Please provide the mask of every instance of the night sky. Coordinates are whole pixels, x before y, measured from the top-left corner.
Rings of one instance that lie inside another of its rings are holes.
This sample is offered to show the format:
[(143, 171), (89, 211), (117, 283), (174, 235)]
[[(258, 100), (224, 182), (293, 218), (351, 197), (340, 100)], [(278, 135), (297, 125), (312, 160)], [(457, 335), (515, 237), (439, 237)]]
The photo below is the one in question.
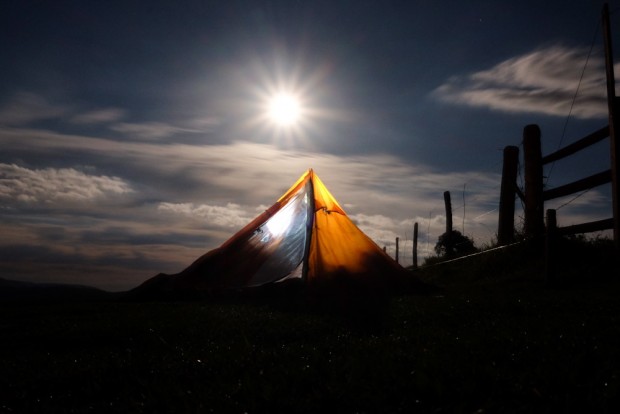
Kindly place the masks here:
[[(601, 20), (602, 1), (327, 1), (2, 1), (0, 17), (0, 277), (28, 281), (74, 283), (114, 290), (127, 290), (160, 272), (179, 272), (206, 251), (216, 247), (279, 198), (307, 169), (312, 167), (354, 221), (381, 246), (393, 254), (395, 238), (400, 236), (403, 264), (410, 264), (413, 223), (419, 222), (421, 259), (428, 256), (445, 226), (443, 191), (451, 191), (455, 228), (471, 238), (480, 248), (496, 237), (503, 147), (520, 144), (524, 125), (539, 124), (546, 154), (608, 124)], [(564, 225), (611, 217), (610, 190), (603, 186), (582, 194), (546, 203), (546, 208), (558, 208), (558, 223)], [(608, 140), (579, 155), (545, 169), (548, 189), (609, 168)], [(265, 116), (269, 99), (279, 92), (295, 94), (301, 105), (299, 122), (289, 126), (276, 125)], [(620, 49), (620, 4), (609, 2), (614, 45)], [(517, 201), (517, 227), (522, 215)]]

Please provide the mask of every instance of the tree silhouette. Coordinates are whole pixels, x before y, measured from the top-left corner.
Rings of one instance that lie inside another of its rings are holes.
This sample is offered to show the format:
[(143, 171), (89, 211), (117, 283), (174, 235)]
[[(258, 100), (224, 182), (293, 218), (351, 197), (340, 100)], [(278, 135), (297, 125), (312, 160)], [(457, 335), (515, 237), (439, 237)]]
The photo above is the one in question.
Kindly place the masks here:
[(461, 256), (477, 252), (478, 250), (475, 246), (473, 240), (468, 237), (463, 235), (458, 230), (452, 230), (451, 232), (447, 232), (439, 236), (439, 237), (434, 249), (437, 255), (440, 256), (450, 257)]

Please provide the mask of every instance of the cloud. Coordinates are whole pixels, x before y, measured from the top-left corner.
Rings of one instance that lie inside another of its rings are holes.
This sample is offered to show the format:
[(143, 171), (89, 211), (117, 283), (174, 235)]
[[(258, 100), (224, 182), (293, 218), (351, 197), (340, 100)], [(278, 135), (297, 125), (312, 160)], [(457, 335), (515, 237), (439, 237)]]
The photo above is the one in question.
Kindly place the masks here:
[[(283, 150), (271, 145), (243, 142), (236, 142), (229, 145), (206, 145), (162, 144), (150, 142), (120, 142), (97, 138), (23, 129), (0, 131), (0, 143), (16, 151), (53, 157), (73, 150), (83, 159), (94, 165), (122, 165), (125, 174), (131, 173), (133, 183), (143, 191), (152, 191), (142, 196), (159, 200), (161, 208), (169, 212), (183, 213), (176, 216), (195, 214), (213, 218), (213, 222), (224, 223), (221, 216), (234, 214), (240, 217), (253, 217), (250, 206), (271, 205), (308, 168), (313, 167), (340, 202), (347, 205), (348, 214), (385, 215), (400, 220), (416, 215), (427, 218), (428, 212), (443, 212), (443, 190), (461, 191), (465, 182), (471, 198), (476, 197), (482, 209), (490, 209), (488, 203), (495, 204), (499, 188), (499, 174), (479, 172), (461, 173), (438, 173), (421, 164), (409, 165), (396, 157), (383, 154), (345, 157), (329, 154)], [(230, 205), (247, 206), (243, 207), (230, 209)], [(473, 205), (469, 214), (474, 217)], [(107, 175), (114, 176), (114, 172), (110, 170)]]
[[(105, 165), (121, 165), (125, 174), (131, 173), (133, 187), (141, 190), (133, 197), (159, 200), (154, 206), (161, 216), (145, 216), (145, 211), (131, 213), (150, 220), (160, 220), (163, 211), (169, 219), (185, 226), (190, 218), (195, 229), (197, 220), (202, 220), (200, 228), (207, 232), (210, 228), (229, 229), (229, 233), (220, 231), (220, 243), (258, 214), (255, 206), (272, 205), (307, 168), (313, 168), (340, 202), (347, 205), (346, 211), (353, 216), (360, 214), (368, 216), (381, 215), (393, 219), (382, 229), (397, 233), (405, 230), (399, 224), (404, 220), (419, 216), (428, 221), (428, 215), (443, 214), (443, 190), (461, 191), (464, 182), (468, 183), (469, 198), (478, 200), (468, 211), (468, 217), (475, 217), (477, 205), (485, 211), (496, 207), (500, 175), (484, 173), (437, 173), (423, 165), (409, 165), (395, 157), (384, 154), (346, 157), (329, 154), (283, 150), (271, 145), (243, 142), (237, 142), (230, 145), (209, 145), (163, 144), (151, 142), (122, 142), (83, 136), (76, 136), (37, 130), (0, 130), (0, 142), (16, 151), (48, 157), (56, 157), (71, 151), (80, 154), (80, 159), (101, 169)], [(379, 223), (369, 224), (363, 228), (369, 231), (384, 225)], [(116, 176), (115, 170), (108, 170), (106, 176)]]
[(209, 243), (209, 232), (201, 229), (195, 231), (178, 225), (168, 226), (149, 217), (148, 211), (139, 208), (128, 215), (123, 212), (115, 211), (111, 218), (102, 219), (68, 210), (60, 212), (48, 211), (44, 214), (30, 214), (22, 209), (17, 216), (4, 215), (0, 223), (0, 230), (4, 237), (0, 238), (0, 273), (3, 277), (21, 280), (42, 281), (85, 284), (111, 290), (124, 290), (129, 289), (160, 272), (178, 272), (204, 253)]
[(156, 122), (149, 122), (147, 123), (120, 123), (112, 125), (110, 129), (138, 139), (147, 140), (157, 140), (163, 138), (169, 137), (179, 132), (179, 128), (164, 123)]
[(181, 134), (195, 134), (209, 132), (220, 124), (219, 118), (211, 116), (203, 116), (185, 120), (179, 125), (174, 125), (162, 122), (118, 122), (129, 114), (125, 109), (114, 107), (100, 108), (82, 112), (78, 107), (51, 103), (46, 97), (30, 92), (18, 92), (3, 104), (0, 108), (0, 124), (9, 127), (23, 127), (40, 121), (51, 120), (61, 120), (76, 125), (102, 125), (107, 124), (111, 130), (138, 140), (159, 140)]
[[(496, 232), (501, 166), (497, 164), (497, 171), (439, 172), (421, 163), (411, 164), (395, 156), (383, 154), (346, 156), (316, 152), (303, 152), (283, 149), (273, 145), (239, 141), (224, 145), (192, 145), (175, 142), (143, 141), (124, 141), (26, 128), (0, 128), (0, 144), (4, 148), (3, 159), (31, 161), (62, 160), (66, 168), (26, 168), (14, 163), (0, 163), (0, 232), (6, 236), (0, 246), (55, 246), (49, 253), (59, 257), (52, 277), (78, 273), (66, 271), (71, 266), (91, 274), (101, 274), (101, 269), (118, 272), (126, 279), (114, 281), (115, 286), (130, 288), (161, 271), (180, 271), (205, 252), (220, 245), (282, 195), (306, 169), (313, 168), (350, 216), (369, 237), (393, 255), (396, 236), (400, 238), (401, 263), (411, 264), (411, 242), (414, 223), (419, 223), (419, 259), (429, 256), (438, 237), (445, 231), (444, 191), (452, 191), (454, 228), (473, 238), (478, 246), (491, 240)], [(566, 207), (559, 217), (562, 223), (571, 222), (572, 213)], [(591, 206), (596, 193), (592, 192), (578, 200)], [(25, 271), (29, 264), (24, 260), (10, 266)], [(37, 266), (33, 271), (45, 272), (45, 266)], [(106, 279), (97, 286), (110, 285)], [(86, 170), (78, 165), (92, 166)]]
[(251, 208), (242, 208), (239, 204), (229, 203), (225, 206), (209, 205), (204, 204), (196, 205), (193, 203), (175, 203), (161, 202), (157, 208), (160, 211), (167, 212), (200, 219), (205, 221), (206, 225), (227, 228), (240, 228), (247, 224), (254, 216), (253, 215), (255, 209)]
[[(433, 91), (433, 95), (443, 102), (488, 108), (494, 110), (513, 113), (539, 113), (554, 116), (566, 117), (571, 110), (571, 104), (579, 86), (572, 112), (573, 116), (584, 119), (601, 118), (607, 117), (607, 109), (605, 71), (603, 57), (591, 56), (588, 60), (588, 50), (579, 48), (570, 48), (557, 45), (534, 51), (505, 61), (489, 69), (464, 76), (454, 76)], [(587, 60), (588, 64), (582, 78), (582, 72)]]
[(19, 202), (53, 204), (69, 201), (75, 201), (79, 202), (90, 201), (109, 195), (117, 195), (132, 192), (131, 186), (126, 182), (118, 177), (98, 176), (89, 175), (71, 168), (57, 169), (53, 168), (37, 169), (30, 169), (11, 164), (0, 163), (0, 199), (10, 202)]
[(1, 247), (0, 252), (0, 274), (7, 278), (27, 281), (78, 284), (91, 286), (113, 291), (124, 291), (133, 287), (150, 277), (162, 271), (174, 272), (180, 270), (177, 263), (166, 260), (175, 256), (168, 252), (150, 247), (148, 251), (122, 246), (125, 251), (107, 251), (97, 254), (90, 252), (74, 252), (56, 248), (52, 245), (30, 245), (8, 244)]
[(101, 124), (113, 122), (117, 121), (121, 119), (125, 116), (125, 110), (118, 108), (106, 108), (102, 109), (99, 109), (83, 113), (77, 114), (70, 119), (70, 122), (77, 124)]
[(172, 125), (160, 122), (130, 123), (119, 123), (111, 125), (110, 129), (114, 131), (119, 132), (125, 135), (138, 140), (159, 140), (177, 135), (183, 133), (201, 133), (205, 131), (205, 127), (213, 125), (213, 123), (209, 123), (209, 119), (192, 121), (200, 128), (186, 128)]
[(188, 124), (191, 130), (197, 130), (203, 132), (211, 130), (215, 127), (221, 124), (221, 120), (216, 117), (212, 116), (208, 117), (195, 118), (189, 121)]
[(9, 125), (24, 125), (32, 122), (57, 118), (66, 114), (69, 110), (65, 106), (54, 105), (50, 103), (43, 97), (34, 93), (20, 92), (15, 95), (10, 101), (0, 108), (0, 124)]

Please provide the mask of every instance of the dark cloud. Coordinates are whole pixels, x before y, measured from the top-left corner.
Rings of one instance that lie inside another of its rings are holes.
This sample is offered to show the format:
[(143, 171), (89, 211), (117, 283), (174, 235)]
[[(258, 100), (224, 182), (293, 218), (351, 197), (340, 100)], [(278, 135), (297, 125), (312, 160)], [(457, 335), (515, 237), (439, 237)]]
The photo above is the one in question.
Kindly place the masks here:
[(83, 255), (59, 252), (47, 246), (19, 245), (7, 245), (0, 249), (0, 272), (4, 278), (30, 281), (80, 284), (92, 286), (112, 291), (125, 291), (160, 272), (177, 272), (183, 269), (179, 263), (163, 260), (159, 260), (136, 254), (130, 257), (109, 256), (105, 255), (95, 258)]
[(209, 236), (208, 232), (196, 232), (192, 233), (188, 232), (173, 231), (152, 233), (137, 233), (134, 231), (129, 231), (125, 228), (109, 227), (98, 230), (88, 230), (80, 231), (77, 237), (80, 243), (84, 243), (95, 246), (100, 245), (114, 246), (125, 245), (134, 247), (156, 245), (184, 246), (194, 248), (204, 248), (220, 241)]

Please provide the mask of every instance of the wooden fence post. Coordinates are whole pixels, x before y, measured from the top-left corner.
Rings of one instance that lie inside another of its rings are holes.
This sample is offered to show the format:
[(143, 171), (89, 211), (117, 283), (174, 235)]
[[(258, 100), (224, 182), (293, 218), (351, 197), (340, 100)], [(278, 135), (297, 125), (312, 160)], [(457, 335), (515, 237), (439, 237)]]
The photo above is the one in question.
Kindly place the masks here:
[(516, 183), (518, 168), (519, 148), (515, 146), (506, 146), (503, 152), (503, 162), (499, 209), (498, 238), (498, 246), (508, 245), (514, 241), (514, 223), (515, 205)]
[(449, 235), (453, 231), (452, 214), (451, 197), (449, 191), (445, 191), (444, 193), (444, 197), (446, 216), (446, 233)]
[(412, 254), (413, 252), (413, 269), (417, 269), (418, 267), (418, 254), (417, 250), (418, 238), (418, 222), (414, 223), (413, 238), (413, 249)]
[(550, 286), (557, 284), (557, 271), (558, 251), (557, 253), (558, 245), (558, 232), (557, 225), (556, 210), (552, 209), (548, 209), (546, 212), (546, 222), (547, 228), (545, 242), (545, 283)]
[(607, 89), (608, 114), (610, 138), (611, 168), (613, 223), (613, 231), (614, 241), (617, 252), (620, 251), (620, 175), (618, 163), (620, 161), (620, 144), (618, 141), (618, 128), (620, 128), (620, 114), (618, 98), (616, 96), (615, 88), (616, 86), (615, 81), (611, 35), (611, 31), (609, 19), (609, 8), (606, 2), (603, 7), (602, 18), (604, 37)]
[(541, 132), (538, 125), (532, 124), (525, 127), (523, 133), (524, 161), (525, 187), (525, 198), (524, 202), (525, 206), (525, 235), (530, 238), (535, 237), (541, 237), (544, 233), (544, 211), (543, 188), (543, 171), (541, 141)]
[(395, 249), (395, 259), (396, 263), (399, 263), (399, 237), (396, 237), (395, 244), (396, 242)]

